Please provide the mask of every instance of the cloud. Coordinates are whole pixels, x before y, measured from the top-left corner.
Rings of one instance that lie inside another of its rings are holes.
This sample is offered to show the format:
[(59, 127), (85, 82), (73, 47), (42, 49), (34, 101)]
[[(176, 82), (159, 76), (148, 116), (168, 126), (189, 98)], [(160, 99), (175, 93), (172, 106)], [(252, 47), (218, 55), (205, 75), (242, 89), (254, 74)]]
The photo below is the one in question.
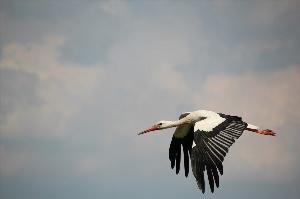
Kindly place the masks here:
[[(293, 66), (285, 68), (269, 73), (248, 73), (236, 75), (213, 75), (207, 78), (204, 86), (204, 90), (208, 97), (210, 98), (206, 100), (209, 104), (214, 104), (219, 108), (236, 113), (251, 112), (251, 118), (261, 121), (266, 121), (278, 127), (291, 119), (289, 118), (299, 118), (300, 116), (299, 112), (295, 110), (289, 110), (293, 107), (297, 107), (297, 103), (300, 99), (300, 95), (294, 90), (299, 90), (296, 86), (299, 82), (300, 73), (298, 66)], [(215, 102), (219, 102), (219, 100), (222, 100), (222, 104)]]
[(292, 11), (299, 6), (299, 1), (295, 0), (287, 0), (289, 1), (280, 2), (282, 1), (275, 2), (271, 2), (265, 1), (255, 4), (253, 11), (250, 16), (250, 19), (253, 24), (261, 26), (266, 25), (271, 25), (275, 23), (280, 20), (282, 20), (279, 18), (283, 18), (287, 13), (293, 13)]
[[(187, 84), (186, 90), (184, 94), (190, 94), (190, 97), (172, 99), (170, 103), (175, 103), (177, 105), (184, 102), (191, 108), (183, 111), (191, 111), (199, 109), (205, 109), (228, 114), (242, 116), (245, 121), (263, 128), (269, 128), (277, 132), (277, 137), (264, 136), (250, 132), (244, 132), (243, 136), (237, 140), (226, 157), (224, 164), (224, 178), (228, 180), (245, 179), (250, 181), (254, 179), (265, 182), (290, 182), (298, 179), (300, 177), (294, 174), (300, 169), (299, 154), (300, 149), (296, 138), (297, 136), (298, 122), (300, 118), (298, 106), (300, 99), (299, 89), (296, 85), (300, 85), (300, 70), (298, 66), (294, 65), (272, 72), (251, 72), (239, 74), (230, 74), (226, 73), (216, 74), (207, 77), (202, 86), (195, 90)], [(170, 129), (163, 132), (158, 132), (140, 137), (135, 139), (125, 135), (125, 140), (132, 139), (132, 145), (128, 147), (128, 154), (132, 154), (136, 159), (144, 159), (139, 164), (143, 168), (149, 170), (149, 173), (157, 172), (160, 168), (154, 166), (150, 166), (152, 159), (166, 157), (171, 135), (174, 129)], [(149, 126), (141, 126), (139, 130), (148, 127), (152, 124), (148, 118), (151, 117), (153, 123), (160, 120), (160, 119), (173, 120), (177, 120), (176, 116), (180, 114), (177, 109), (173, 110), (161, 108), (157, 108), (159, 104), (150, 109), (144, 106), (145, 112), (139, 110), (139, 115), (143, 115), (143, 118), (138, 117), (131, 122), (125, 123), (124, 126), (128, 125), (128, 129), (143, 123)], [(158, 103), (168, 105), (167, 99), (162, 99)], [(153, 101), (146, 101), (146, 105), (154, 103)], [(167, 159), (161, 159), (162, 163), (167, 162)], [(138, 167), (135, 172), (141, 172)], [(148, 157), (145, 161), (143, 156)]]
[[(298, 66), (291, 66), (269, 73), (248, 73), (236, 75), (222, 74), (209, 76), (203, 86), (203, 92), (195, 96), (195, 104), (202, 103), (207, 109), (234, 115), (242, 116), (245, 121), (264, 128), (274, 129), (278, 133), (277, 137), (263, 137), (260, 135), (252, 135), (246, 132), (237, 142), (228, 156), (232, 157), (226, 163), (230, 177), (242, 176), (250, 176), (267, 180), (275, 181), (282, 180), (292, 180), (297, 178), (297, 175), (293, 175), (300, 169), (299, 154), (300, 149), (296, 140), (294, 139), (297, 133), (297, 124), (300, 118), (298, 104), (300, 100), (300, 91), (297, 85), (300, 85), (300, 70)], [(292, 145), (294, 150), (289, 149)], [(289, 128), (293, 126), (296, 128)]]
[[(2, 51), (2, 57), (0, 61), (0, 70), (11, 75), (12, 78), (4, 82), (6, 88), (13, 87), (9, 85), (23, 87), (24, 91), (19, 89), (11, 92), (7, 92), (5, 96), (1, 96), (1, 107), (8, 105), (8, 100), (15, 103), (10, 103), (11, 107), (5, 107), (9, 109), (5, 114), (1, 114), (1, 121), (0, 128), (2, 137), (10, 137), (21, 136), (25, 134), (29, 134), (53, 136), (65, 136), (68, 132), (68, 124), (72, 119), (89, 99), (97, 85), (97, 81), (101, 78), (100, 67), (96, 66), (91, 66), (87, 67), (66, 62), (61, 59), (59, 49), (64, 42), (64, 38), (60, 37), (46, 37), (39, 43), (32, 43), (23, 45), (19, 43), (10, 43), (5, 46)], [(22, 103), (28, 98), (32, 99), (29, 101), (36, 101), (40, 103), (30, 105)], [(22, 78), (23, 82), (14, 78), (18, 76)], [(24, 87), (24, 84), (31, 84), (32, 86), (28, 87)], [(17, 94), (18, 99), (14, 98)], [(35, 95), (31, 96), (32, 92)]]
[(161, 65), (160, 65), (148, 76), (152, 76), (149, 78), (155, 79), (154, 84), (157, 88), (164, 89), (171, 92), (177, 93), (179, 94), (180, 93), (184, 94), (187, 90), (187, 86), (184, 80), (184, 78), (182, 74), (175, 69), (169, 64), (163, 64)]
[[(162, 119), (176, 120), (181, 112), (205, 109), (241, 116), (246, 120), (263, 128), (273, 128), (279, 134), (275, 138), (247, 132), (233, 145), (225, 159), (223, 181), (231, 181), (235, 186), (237, 181), (248, 181), (270, 198), (270, 190), (279, 185), (285, 195), (299, 180), (299, 148), (298, 141), (299, 117), (298, 109), (299, 93), (299, 56), (297, 27), (297, 4), (280, 7), (276, 5), (258, 7), (263, 4), (230, 1), (222, 2), (129, 2), (125, 1), (38, 3), (24, 5), (7, 1), (0, 11), (1, 25), (0, 92), (0, 153), (1, 191), (9, 199), (17, 192), (20, 198), (44, 197), (71, 198), (69, 193), (76, 198), (89, 192), (93, 196), (107, 197), (113, 193), (117, 198), (125, 192), (132, 198), (132, 192), (150, 197), (160, 185), (169, 185), (187, 190), (191, 195), (200, 196), (192, 174), (186, 181), (183, 172), (178, 176), (169, 168), (168, 149), (174, 128), (143, 136), (135, 135), (141, 130)], [(218, 191), (226, 198), (231, 190)], [(264, 189), (267, 181), (269, 188)], [(273, 8), (276, 13), (270, 12)]]
[(130, 13), (130, 9), (128, 3), (126, 1), (116, 0), (108, 0), (110, 1), (106, 1), (102, 2), (101, 7), (102, 10), (111, 15), (116, 16), (125, 16), (129, 14)]
[[(104, 68), (100, 64), (92, 65), (82, 65), (69, 62), (62, 58), (60, 49), (65, 43), (65, 37), (49, 36), (38, 42), (24, 44), (16, 42), (9, 43), (3, 47), (0, 63), (1, 77), (1, 107), (5, 107), (6, 111), (1, 113), (0, 134), (2, 140), (22, 140), (29, 138), (34, 140), (53, 139), (69, 140), (66, 149), (74, 143), (88, 142), (101, 145), (106, 151), (109, 147), (111, 152), (124, 139), (131, 139), (136, 129), (131, 128), (144, 119), (140, 117), (135, 121), (128, 117), (127, 113), (134, 116), (137, 112), (139, 116), (143, 110), (136, 108), (151, 103), (149, 96), (157, 96), (157, 100), (161, 101), (161, 106), (166, 108), (166, 99), (161, 99), (161, 95), (157, 95), (157, 89), (161, 94), (166, 93), (178, 95), (187, 91), (183, 76), (175, 67), (177, 62), (171, 62), (171, 57), (176, 56), (178, 61), (186, 59), (186, 55), (180, 55), (180, 50), (172, 50), (172, 46), (168, 48), (168, 42), (173, 42), (174, 37), (163, 46), (170, 52), (167, 60), (158, 53), (150, 56), (145, 53), (145, 59), (150, 61), (143, 66), (144, 60), (140, 57), (136, 64), (132, 59), (136, 51), (131, 52), (126, 50), (124, 45), (113, 45), (109, 54), (109, 58)], [(32, 151), (28, 151), (25, 145), (25, 153), (17, 150), (14, 154), (8, 150), (11, 160), (19, 160), (22, 156), (31, 158), (22, 158), (18, 168), (10, 170), (3, 170), (3, 176), (10, 172), (10, 175), (17, 174), (19, 170), (26, 170), (31, 172), (34, 167), (42, 176), (46, 172), (62, 172), (56, 164), (51, 163), (51, 160), (61, 162), (65, 166), (73, 163), (73, 168), (68, 172), (84, 176), (103, 171), (105, 168), (112, 167), (115, 161), (106, 156), (104, 151), (98, 151), (102, 157), (100, 162), (99, 156), (90, 156), (96, 151), (90, 151), (72, 158), (68, 158), (68, 163), (63, 161), (60, 155), (47, 154), (43, 157), (43, 152), (32, 154)], [(127, 143), (123, 148), (123, 155), (120, 159), (126, 157), (130, 151), (130, 147)], [(49, 162), (53, 168), (44, 168), (44, 162)], [(145, 52), (156, 50), (148, 46)], [(132, 70), (122, 67), (132, 64)], [(13, 161), (7, 161), (7, 169)], [(151, 64), (150, 59), (155, 59), (155, 64)], [(150, 72), (144, 69), (148, 67), (152, 68)], [(176, 100), (168, 104), (176, 105)], [(32, 164), (32, 162), (39, 162), (39, 164)], [(126, 44), (130, 46), (131, 40)], [(125, 55), (123, 58), (119, 53)], [(135, 69), (139, 64), (140, 68)], [(158, 142), (154, 140), (152, 144)]]

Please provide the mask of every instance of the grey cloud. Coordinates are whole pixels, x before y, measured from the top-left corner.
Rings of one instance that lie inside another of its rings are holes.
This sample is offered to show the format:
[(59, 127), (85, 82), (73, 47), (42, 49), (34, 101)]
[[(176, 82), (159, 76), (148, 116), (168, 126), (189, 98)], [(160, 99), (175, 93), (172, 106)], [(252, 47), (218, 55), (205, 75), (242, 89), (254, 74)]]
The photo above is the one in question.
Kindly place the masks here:
[[(0, 70), (0, 86), (1, 98), (0, 103), (1, 111), (1, 115), (5, 115), (12, 110), (16, 110), (22, 107), (27, 107), (38, 106), (43, 101), (38, 96), (36, 92), (37, 82), (37, 77), (34, 75), (22, 72), (13, 72), (9, 70)], [(26, 92), (26, 94), (23, 93)]]
[[(297, 113), (299, 97), (297, 90), (299, 71), (298, 29), (287, 29), (297, 23), (293, 16), (297, 16), (297, 6), (285, 6), (275, 13), (263, 13), (264, 9), (259, 10), (260, 3), (227, 1), (203, 2), (121, 2), (76, 2), (44, 3), (30, 2), (26, 5), (6, 1), (6, 7), (1, 6), (0, 43), (2, 51), (0, 64), (1, 90), (1, 117), (0, 162), (7, 170), (1, 170), (1, 196), (9, 198), (81, 198), (86, 197), (121, 198), (183, 198), (188, 193), (190, 197), (202, 197), (192, 176), (187, 179), (181, 174), (177, 176), (170, 166), (167, 152), (173, 130), (162, 131), (144, 136), (136, 136), (138, 132), (161, 119), (176, 120), (181, 112), (199, 109), (207, 109), (241, 116), (252, 123), (268, 128), (275, 128), (279, 135), (275, 139), (246, 133), (233, 147), (224, 163), (225, 173), (221, 180), (221, 187), (214, 194), (203, 197), (221, 198), (251, 197), (280, 198), (283, 194), (296, 199), (299, 192), (296, 186), (300, 178), (292, 173), (299, 170), (297, 136), (299, 114)], [(266, 20), (259, 24), (253, 22), (254, 11)], [(281, 19), (272, 25), (272, 20)]]

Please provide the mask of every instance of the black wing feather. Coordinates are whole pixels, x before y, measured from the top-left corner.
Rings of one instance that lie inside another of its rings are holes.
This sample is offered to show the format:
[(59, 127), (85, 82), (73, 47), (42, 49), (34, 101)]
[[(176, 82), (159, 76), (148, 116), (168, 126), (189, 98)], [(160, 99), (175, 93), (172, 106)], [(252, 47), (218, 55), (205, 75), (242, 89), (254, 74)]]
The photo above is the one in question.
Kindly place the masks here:
[(189, 153), (187, 148), (183, 147), (184, 157), (184, 163), (185, 175), (187, 178), (189, 171), (189, 157), (188, 153)]
[(178, 174), (180, 170), (181, 155), (181, 145), (179, 145), (183, 142), (180, 140), (180, 142), (177, 146), (176, 151), (176, 174)]
[(175, 165), (175, 161), (177, 156), (178, 151), (178, 147), (181, 151), (181, 140), (176, 138), (173, 136), (170, 146), (169, 151), (169, 159), (171, 162), (171, 168), (173, 169)]
[[(192, 149), (191, 158), (192, 170), (197, 182), (197, 184), (200, 190), (202, 190), (202, 193), (206, 192), (205, 191), (205, 184), (204, 177), (205, 165), (203, 161), (204, 157), (204, 151), (201, 144), (199, 146)], [(195, 155), (196, 153), (197, 155), (197, 156)]]
[(243, 122), (241, 117), (225, 115), (226, 114), (218, 114), (226, 120), (214, 128), (211, 132), (201, 131), (199, 130), (194, 133), (194, 139), (196, 146), (192, 148), (191, 155), (191, 161), (192, 165), (193, 173), (197, 181), (198, 186), (204, 194), (205, 190), (204, 171), (206, 170), (211, 191), (214, 192), (214, 184), (219, 188), (219, 176), (218, 171), (222, 176), (223, 172), (223, 166), (222, 164), (230, 146), (240, 137), (247, 126), (247, 123)]
[[(205, 169), (207, 174), (211, 192), (214, 192), (214, 184), (219, 188), (219, 173), (223, 176), (223, 166), (222, 164), (230, 146), (241, 136), (247, 125), (247, 123), (243, 122), (241, 117), (227, 115), (223, 114), (218, 114), (226, 120), (214, 128), (211, 132), (201, 131), (196, 131), (195, 133), (192, 125), (188, 133), (184, 138), (177, 138), (173, 135), (169, 150), (169, 158), (171, 162), (171, 168), (176, 167), (176, 174), (178, 174), (180, 170), (181, 152), (181, 145), (183, 146), (184, 162), (185, 175), (187, 178), (189, 171), (189, 156), (191, 159), (192, 170), (197, 182), (198, 186), (202, 191), (203, 194), (205, 191), (205, 184), (204, 175)], [(193, 140), (196, 144), (196, 147), (192, 148)]]
[(214, 181), (212, 171), (212, 165), (207, 164), (209, 165), (206, 166), (207, 174), (208, 178), (211, 191), (212, 192), (214, 192)]
[(187, 177), (189, 173), (189, 158), (191, 157), (192, 143), (193, 145), (194, 135), (193, 127), (192, 126), (189, 130), (188, 134), (183, 138), (182, 139), (182, 143), (184, 154), (184, 160), (185, 176)]
[(173, 135), (169, 149), (169, 159), (171, 162), (171, 166), (172, 170), (176, 165), (176, 174), (178, 174), (180, 170), (181, 152), (181, 144), (183, 148), (184, 160), (185, 176), (187, 177), (189, 173), (189, 159), (191, 155), (192, 146), (194, 137), (193, 127), (192, 126), (189, 130), (188, 134), (183, 138), (177, 138)]

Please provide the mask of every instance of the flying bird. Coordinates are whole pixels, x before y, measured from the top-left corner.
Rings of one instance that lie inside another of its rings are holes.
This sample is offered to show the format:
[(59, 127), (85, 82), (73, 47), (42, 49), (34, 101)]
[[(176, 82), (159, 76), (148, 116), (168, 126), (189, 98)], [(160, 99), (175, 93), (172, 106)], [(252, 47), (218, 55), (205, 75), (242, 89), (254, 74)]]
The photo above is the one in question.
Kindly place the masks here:
[(223, 175), (223, 161), (230, 147), (242, 134), (245, 130), (261, 134), (274, 136), (276, 135), (274, 131), (269, 129), (260, 130), (257, 126), (244, 122), (241, 117), (236, 116), (232, 116), (205, 110), (198, 110), (196, 111), (182, 113), (177, 121), (160, 121), (156, 124), (137, 134), (139, 135), (153, 131), (176, 127), (175, 131), (172, 138), (169, 149), (169, 159), (171, 163), (171, 168), (176, 168), (176, 174), (180, 172), (181, 152), (183, 147), (184, 162), (185, 176), (187, 177), (189, 173), (189, 158), (191, 161), (192, 171), (196, 179), (198, 187), (204, 194), (205, 188), (204, 172), (206, 171), (209, 185), (212, 193), (214, 192), (214, 184), (218, 189), (219, 185), (219, 174)]

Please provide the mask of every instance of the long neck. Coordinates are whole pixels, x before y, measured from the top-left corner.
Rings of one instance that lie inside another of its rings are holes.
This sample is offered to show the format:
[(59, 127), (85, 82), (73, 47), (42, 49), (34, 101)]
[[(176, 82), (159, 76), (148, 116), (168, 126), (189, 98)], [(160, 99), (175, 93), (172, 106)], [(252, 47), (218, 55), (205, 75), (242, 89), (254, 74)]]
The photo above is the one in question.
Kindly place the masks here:
[(185, 118), (182, 118), (182, 119), (174, 121), (166, 121), (166, 125), (165, 128), (169, 128), (176, 127), (181, 125), (186, 124)]

